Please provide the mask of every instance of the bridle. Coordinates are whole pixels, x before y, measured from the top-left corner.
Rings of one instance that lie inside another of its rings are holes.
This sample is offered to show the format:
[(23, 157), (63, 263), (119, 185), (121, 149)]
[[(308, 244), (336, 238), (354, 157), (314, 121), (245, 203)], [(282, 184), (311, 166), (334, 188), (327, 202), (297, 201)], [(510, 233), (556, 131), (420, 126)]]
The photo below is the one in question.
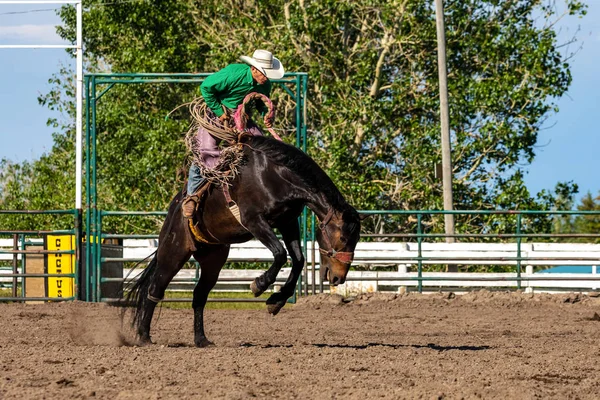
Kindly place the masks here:
[(336, 251), (331, 244), (331, 242), (325, 228), (330, 221), (333, 215), (334, 211), (333, 209), (329, 209), (329, 210), (323, 221), (321, 221), (319, 225), (322, 235), (324, 241), (328, 250), (321, 247), (319, 249), (320, 253), (336, 260), (345, 264), (350, 264), (353, 260), (354, 256), (354, 252), (348, 252)]

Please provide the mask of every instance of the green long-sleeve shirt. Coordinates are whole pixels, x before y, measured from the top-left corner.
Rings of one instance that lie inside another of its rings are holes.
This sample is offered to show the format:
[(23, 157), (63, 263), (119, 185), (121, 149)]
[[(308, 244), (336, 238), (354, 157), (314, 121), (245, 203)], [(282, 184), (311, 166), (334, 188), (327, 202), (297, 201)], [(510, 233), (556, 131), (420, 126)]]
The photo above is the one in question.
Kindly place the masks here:
[[(230, 64), (230, 65), (207, 77), (200, 86), (201, 93), (208, 107), (219, 117), (224, 113), (221, 105), (225, 105), (227, 108), (234, 109), (242, 102), (246, 95), (252, 92), (257, 92), (270, 97), (271, 87), (271, 82), (267, 80), (265, 84), (259, 85), (253, 80), (250, 66), (246, 64)], [(261, 102), (256, 107), (262, 115), (267, 111), (265, 106)]]

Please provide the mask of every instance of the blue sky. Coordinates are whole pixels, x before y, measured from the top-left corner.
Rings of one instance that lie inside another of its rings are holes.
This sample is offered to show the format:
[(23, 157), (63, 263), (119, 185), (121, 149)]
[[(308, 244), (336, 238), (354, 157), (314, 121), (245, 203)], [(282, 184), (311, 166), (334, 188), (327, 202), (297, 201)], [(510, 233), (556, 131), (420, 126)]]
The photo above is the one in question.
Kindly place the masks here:
[(580, 192), (577, 200), (590, 191), (593, 196), (600, 195), (600, 124), (596, 118), (600, 115), (600, 0), (588, 0), (588, 14), (580, 19), (573, 19), (560, 30), (559, 38), (564, 41), (573, 36), (579, 27), (578, 42), (570, 47), (574, 49), (583, 46), (570, 62), (573, 81), (567, 95), (558, 100), (559, 112), (551, 117), (545, 124), (545, 128), (539, 134), (536, 149), (536, 158), (532, 164), (526, 168), (528, 172), (525, 180), (530, 192), (535, 193), (543, 189), (552, 189), (557, 181), (573, 181), (579, 185)]
[[(544, 189), (553, 189), (558, 181), (574, 181), (580, 188), (579, 200), (588, 191), (597, 196), (600, 190), (600, 128), (596, 118), (600, 113), (600, 0), (589, 0), (588, 15), (580, 20), (572, 18), (564, 24), (560, 35), (561, 39), (570, 38), (579, 26), (578, 43), (573, 46), (584, 46), (571, 62), (573, 82), (568, 94), (558, 101), (560, 112), (549, 119), (539, 136), (535, 161), (527, 168), (526, 183), (532, 194)], [(54, 115), (37, 103), (38, 95), (48, 92), (50, 87), (47, 82), (51, 75), (58, 70), (60, 63), (75, 63), (67, 55), (65, 50), (47, 49), (0, 49), (0, 158), (7, 158), (16, 162), (38, 158), (52, 147), (52, 129), (45, 126), (47, 119)], [(54, 31), (54, 26), (61, 22), (53, 11), (33, 12), (25, 14), (4, 14), (16, 11), (51, 9), (53, 5), (0, 5), (0, 44), (63, 44)]]
[[(52, 129), (46, 126), (47, 119), (52, 116), (48, 109), (37, 104), (37, 98), (40, 94), (47, 93), (51, 88), (47, 82), (53, 73), (58, 71), (60, 63), (73, 63), (64, 49), (0, 49), (0, 158), (7, 158), (13, 161), (33, 160), (52, 148)], [(57, 8), (55, 5), (10, 5), (0, 4), (0, 44), (10, 45), (17, 44), (66, 44), (55, 34), (55, 26), (61, 23), (54, 11), (34, 12), (23, 14), (4, 14), (9, 12)]]

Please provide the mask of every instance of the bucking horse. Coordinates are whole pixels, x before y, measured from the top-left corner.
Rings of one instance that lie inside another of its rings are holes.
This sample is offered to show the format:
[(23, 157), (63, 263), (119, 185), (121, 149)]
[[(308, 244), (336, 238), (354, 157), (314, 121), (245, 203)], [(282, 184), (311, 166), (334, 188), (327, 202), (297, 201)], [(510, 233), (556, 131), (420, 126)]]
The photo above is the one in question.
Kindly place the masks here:
[[(288, 279), (278, 292), (274, 292), (266, 301), (268, 313), (276, 315), (293, 294), (305, 261), (301, 247), (298, 218), (305, 205), (315, 213), (320, 222), (316, 234), (321, 257), (320, 272), (322, 280), (334, 286), (344, 283), (359, 239), (361, 221), (358, 212), (347, 202), (327, 174), (306, 154), (292, 145), (266, 137), (245, 135), (240, 137), (238, 144), (244, 160), (235, 176), (227, 184), (225, 191), (220, 184), (212, 185), (206, 190), (192, 219), (183, 218), (181, 206), (185, 193), (181, 190), (171, 201), (166, 218), (160, 232), (157, 251), (138, 279), (132, 285), (126, 299), (133, 308), (132, 324), (141, 343), (151, 343), (150, 328), (156, 305), (163, 297), (169, 283), (192, 255), (200, 265), (201, 275), (194, 289), (192, 306), (194, 313), (194, 344), (199, 347), (212, 345), (205, 335), (203, 315), (209, 293), (216, 283), (220, 272), (227, 259), (231, 244), (245, 242), (255, 237), (271, 251), (274, 259), (272, 265), (249, 286), (253, 294), (258, 297), (275, 282), (277, 274), (290, 255), (292, 266)], [(285, 248), (275, 234), (274, 228), (280, 232)], [(232, 203), (237, 206), (232, 214)]]

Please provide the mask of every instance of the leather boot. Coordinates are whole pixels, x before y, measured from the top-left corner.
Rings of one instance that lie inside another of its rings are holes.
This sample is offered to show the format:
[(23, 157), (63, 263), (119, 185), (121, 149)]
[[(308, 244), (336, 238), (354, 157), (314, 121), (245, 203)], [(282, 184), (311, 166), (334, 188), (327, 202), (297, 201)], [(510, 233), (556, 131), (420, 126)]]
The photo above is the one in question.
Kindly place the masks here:
[(190, 195), (192, 196), (186, 196), (183, 201), (182, 204), (182, 212), (184, 217), (190, 219), (188, 218), (192, 218), (196, 210), (198, 199), (199, 198), (195, 195)]

